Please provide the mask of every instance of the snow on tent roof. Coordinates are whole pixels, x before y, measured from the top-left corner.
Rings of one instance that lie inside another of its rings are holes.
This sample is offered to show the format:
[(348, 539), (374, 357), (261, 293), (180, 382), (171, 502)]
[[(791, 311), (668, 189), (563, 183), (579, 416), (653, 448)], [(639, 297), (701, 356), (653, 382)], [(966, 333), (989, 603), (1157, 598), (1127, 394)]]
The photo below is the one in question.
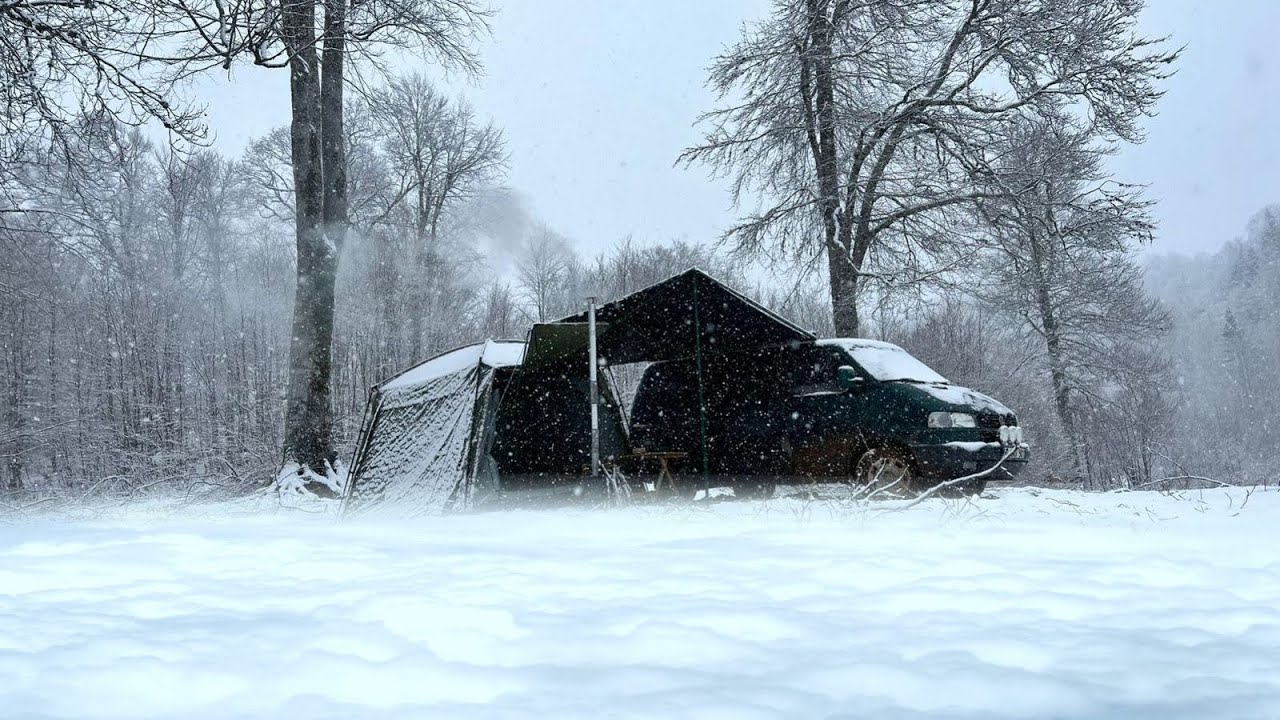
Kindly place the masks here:
[[(810, 341), (816, 338), (813, 334), (767, 309), (697, 268), (692, 268), (680, 274), (601, 306), (597, 310), (597, 322), (610, 325), (598, 338), (599, 354), (611, 364), (678, 359), (695, 355), (699, 336), (694, 331), (695, 299), (703, 353), (782, 345), (794, 341)], [(586, 312), (557, 321), (563, 323), (586, 322)]]
[(490, 340), (485, 343), (485, 349), (481, 359), (482, 363), (493, 368), (521, 365), (526, 347), (525, 343), (521, 341), (496, 341)]
[(380, 387), (384, 390), (398, 390), (418, 386), (428, 381), (473, 368), (480, 363), (494, 368), (521, 364), (526, 343), (515, 341), (494, 341), (490, 340), (449, 351), (423, 362), (384, 382)]

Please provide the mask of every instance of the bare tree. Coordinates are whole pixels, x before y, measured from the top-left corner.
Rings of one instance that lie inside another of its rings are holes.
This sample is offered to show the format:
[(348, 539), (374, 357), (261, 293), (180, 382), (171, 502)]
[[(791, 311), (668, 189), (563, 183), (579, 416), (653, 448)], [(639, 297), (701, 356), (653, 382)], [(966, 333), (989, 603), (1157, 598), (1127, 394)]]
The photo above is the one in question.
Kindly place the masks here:
[(344, 116), (345, 65), (348, 57), (374, 58), (382, 47), (412, 48), (451, 66), (474, 69), (477, 64), (470, 43), (486, 28), (487, 12), (472, 0), (410, 0), (406, 2), (351, 2), (347, 0), (186, 0), (90, 2), (71, 0), (15, 0), (0, 4), (0, 83), (8, 100), (0, 165), (8, 172), (12, 158), (26, 157), (42, 136), (63, 141), (66, 127), (87, 111), (95, 117), (133, 121), (155, 118), (187, 140), (200, 137), (198, 113), (173, 104), (169, 96), (178, 81), (211, 67), (229, 68), (241, 57), (261, 66), (289, 68), (291, 101), (290, 150), (293, 183), (297, 273), (284, 442), (284, 465), (304, 480), (334, 485), (329, 472), (335, 464), (330, 397), (335, 275), (348, 218)]
[(1114, 182), (1103, 168), (1107, 147), (1095, 144), (1095, 131), (1065, 117), (1030, 120), (1012, 129), (1006, 142), (998, 147), (989, 186), (991, 198), (980, 201), (979, 210), (988, 225), (990, 252), (978, 265), (980, 277), (973, 282), (975, 293), (995, 309), (1013, 313), (1041, 346), (1053, 391), (1053, 401), (1077, 476), (1085, 476), (1086, 462), (1078, 418), (1088, 400), (1093, 406), (1110, 403), (1105, 390), (1124, 378), (1124, 387), (1137, 388), (1137, 379), (1124, 376), (1142, 368), (1154, 368), (1140, 348), (1147, 347), (1167, 328), (1168, 317), (1161, 305), (1146, 294), (1141, 273), (1132, 256), (1137, 246), (1149, 240), (1154, 226), (1149, 216), (1150, 202), (1142, 198), (1139, 188)]
[(860, 330), (859, 293), (863, 279), (912, 278), (969, 239), (968, 209), (989, 193), (972, 182), (986, 171), (986, 150), (1013, 119), (1073, 105), (1095, 117), (1100, 132), (1125, 140), (1141, 139), (1137, 120), (1149, 112), (1160, 95), (1155, 85), (1178, 53), (1158, 50), (1159, 41), (1138, 36), (1132, 31), (1141, 2), (1117, 0), (778, 0), (766, 21), (745, 27), (741, 40), (714, 61), (709, 80), (724, 102), (702, 118), (711, 128), (700, 145), (686, 150), (681, 159), (706, 163), (716, 173), (731, 176), (734, 202), (759, 206), (726, 236), (741, 250), (782, 249), (804, 257), (825, 254), (836, 333), (855, 336)]
[[(485, 232), (475, 215), (506, 167), (500, 132), (490, 123), (480, 121), (464, 101), (445, 98), (420, 78), (397, 78), (348, 104), (346, 121), (349, 224), (355, 242), (343, 244), (341, 264), (350, 268), (340, 274), (355, 284), (345, 307), (336, 307), (335, 331), (359, 334), (340, 341), (343, 353), (355, 352), (367, 339), (377, 338), (358, 359), (344, 358), (357, 377), (345, 377), (360, 389), (409, 362), (467, 337), (467, 327), (456, 320), (476, 298), (481, 255), (476, 246), (477, 234)], [(254, 142), (243, 163), (265, 216), (295, 222), (295, 192), (287, 133), (279, 129)]]
[[(282, 5), (278, 17), (269, 11), (253, 17), (258, 21), (240, 49), (224, 39), (238, 27), (236, 21), (216, 14), (218, 35), (201, 34), (209, 44), (223, 49), (229, 64), (234, 53), (247, 49), (258, 65), (288, 65), (291, 97), (290, 152), (293, 177), (297, 270), (285, 422), (283, 479), (298, 478), (311, 489), (336, 489), (336, 449), (333, 441), (331, 387), (335, 279), (348, 219), (347, 159), (344, 130), (345, 59), (352, 54), (370, 54), (386, 44), (417, 47), (450, 65), (475, 68), (469, 41), (485, 27), (486, 13), (470, 0), (419, 0), (407, 3), (350, 3), (346, 0), (289, 0)], [(244, 12), (252, 14), (255, 0), (245, 0)], [(318, 8), (323, 7), (323, 20), (319, 20)], [(186, 7), (187, 0), (171, 0)]]
[(59, 146), (73, 134), (81, 117), (87, 114), (138, 125), (153, 118), (181, 137), (194, 140), (204, 136), (198, 111), (171, 98), (176, 82), (217, 61), (208, 52), (176, 47), (187, 27), (166, 24), (154, 3), (125, 0), (86, 2), (79, 0), (8, 0), (0, 4), (0, 95), (4, 100), (4, 112), (0, 113), (0, 167), (7, 169), (22, 156), (31, 143)]
[(544, 225), (531, 235), (516, 261), (519, 290), (528, 307), (527, 314), (532, 322), (542, 322), (553, 316), (564, 304), (569, 278), (576, 259), (566, 239)]
[(409, 289), (409, 357), (420, 357), (424, 343), (423, 322), (438, 286), (447, 285), (440, 276), (440, 229), (449, 212), (495, 184), (505, 172), (507, 158), (502, 133), (490, 122), (480, 120), (465, 100), (451, 100), (437, 91), (421, 74), (392, 78), (384, 88), (372, 93), (369, 102), (371, 120), (385, 139), (382, 154), (396, 185), (382, 222), (394, 223), (402, 218), (409, 235), (410, 276), (406, 279), (397, 273), (390, 277)]
[(516, 309), (511, 286), (506, 283), (495, 281), (486, 286), (483, 299), (483, 315), (482, 326), (487, 337), (500, 338), (511, 338), (515, 337), (516, 322), (514, 318)]

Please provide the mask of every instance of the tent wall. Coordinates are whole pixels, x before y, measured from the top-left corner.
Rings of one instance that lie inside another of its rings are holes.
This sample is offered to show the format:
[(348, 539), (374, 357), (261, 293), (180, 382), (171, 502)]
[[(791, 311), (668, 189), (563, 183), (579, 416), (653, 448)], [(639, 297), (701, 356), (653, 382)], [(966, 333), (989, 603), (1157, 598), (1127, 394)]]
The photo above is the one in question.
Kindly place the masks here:
[(475, 489), (471, 482), (476, 459), (474, 452), (484, 433), (483, 411), (489, 400), (494, 371), (487, 366), (478, 365), (468, 370), (435, 378), (416, 387), (380, 391), (371, 401), (377, 403), (374, 416), (360, 445), (361, 451), (353, 464), (346, 507), (349, 513), (383, 504), (395, 505), (398, 513), (412, 515), (441, 513), (460, 503), (466, 503)]
[[(545, 487), (578, 481), (588, 473), (590, 452), (590, 415), (585, 364), (576, 362), (532, 368), (516, 367), (491, 368), (483, 363), (417, 383), (387, 383), (373, 393), (369, 407), (370, 416), (353, 459), (345, 512), (356, 515), (382, 506), (400, 515), (432, 515), (473, 507), (500, 490)], [(609, 403), (601, 407), (601, 448), (604, 458), (625, 453), (626, 439), (621, 409), (606, 384), (601, 391)]]
[(704, 357), (703, 376), (705, 412), (701, 419), (697, 396), (689, 389), (697, 384), (695, 363), (691, 360), (679, 360), (656, 363), (647, 369), (632, 410), (632, 444), (649, 450), (686, 452), (692, 460), (678, 466), (685, 471), (696, 471), (702, 452), (700, 420), (706, 424), (706, 453), (709, 473), (719, 475), (758, 472), (778, 473), (784, 470), (783, 442), (788, 428), (777, 420), (777, 408), (786, 407), (791, 398), (780, 389), (792, 387), (789, 383), (761, 382), (762, 377), (775, 378), (790, 371), (794, 364), (786, 361), (795, 352), (786, 346), (758, 349), (745, 353), (711, 353)]
[[(588, 382), (580, 363), (558, 367), (519, 368), (503, 389), (497, 410), (496, 430), (492, 451), (505, 490), (578, 478), (589, 473), (590, 453), (590, 416)], [(621, 409), (615, 401), (601, 406), (601, 456), (606, 458), (623, 454), (626, 444)], [(610, 398), (605, 389), (602, 396)]]

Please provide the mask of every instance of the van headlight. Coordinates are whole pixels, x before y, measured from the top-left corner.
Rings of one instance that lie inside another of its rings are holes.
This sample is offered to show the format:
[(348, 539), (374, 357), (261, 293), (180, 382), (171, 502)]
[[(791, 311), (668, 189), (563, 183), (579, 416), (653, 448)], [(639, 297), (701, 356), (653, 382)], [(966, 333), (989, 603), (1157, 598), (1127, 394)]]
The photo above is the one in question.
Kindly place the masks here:
[(1023, 441), (1023, 435), (1020, 427), (1015, 425), (1001, 425), (999, 432), (1000, 442), (1004, 445), (1020, 445)]
[(966, 413), (944, 412), (931, 412), (928, 416), (928, 427), (933, 428), (971, 428), (976, 427), (976, 417), (972, 414)]

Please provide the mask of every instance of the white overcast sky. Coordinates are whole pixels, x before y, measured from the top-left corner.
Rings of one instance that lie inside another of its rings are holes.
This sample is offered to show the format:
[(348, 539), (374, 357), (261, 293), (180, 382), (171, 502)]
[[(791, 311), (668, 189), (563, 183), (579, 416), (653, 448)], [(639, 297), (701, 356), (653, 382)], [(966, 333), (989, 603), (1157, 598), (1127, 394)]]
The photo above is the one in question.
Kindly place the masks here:
[[(672, 166), (680, 150), (697, 140), (694, 119), (715, 101), (704, 85), (707, 65), (718, 51), (737, 37), (741, 23), (765, 15), (768, 0), (497, 0), (492, 39), (482, 47), (485, 76), (458, 89), (505, 131), (511, 156), (509, 184), (525, 198), (531, 212), (587, 250), (602, 248), (628, 233), (645, 240), (681, 238), (699, 242), (714, 239), (735, 217), (722, 184), (710, 181), (703, 170)], [(1148, 143), (1126, 149), (1113, 161), (1119, 180), (1149, 184), (1160, 228), (1153, 252), (1210, 250), (1241, 234), (1249, 216), (1268, 203), (1280, 202), (1280, 54), (1275, 53), (1280, 3), (1272, 0), (1150, 0), (1141, 22), (1147, 35), (1169, 35), (1186, 50), (1156, 117), (1147, 122)], [(249, 139), (288, 121), (287, 78), (284, 72), (239, 67), (233, 75), (204, 80), (199, 89), (219, 149), (238, 153)], [(439, 71), (426, 63), (420, 69), (433, 76)]]

